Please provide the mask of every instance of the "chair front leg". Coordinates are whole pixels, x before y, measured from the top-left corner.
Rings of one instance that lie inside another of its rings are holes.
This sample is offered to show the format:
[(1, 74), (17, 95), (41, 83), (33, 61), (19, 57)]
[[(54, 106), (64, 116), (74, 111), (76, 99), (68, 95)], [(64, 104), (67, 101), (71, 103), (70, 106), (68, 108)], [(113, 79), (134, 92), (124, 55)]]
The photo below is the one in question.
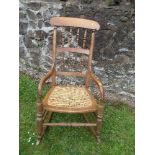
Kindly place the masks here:
[(97, 118), (96, 134), (97, 142), (98, 143), (100, 143), (100, 134), (102, 126), (103, 110), (103, 105), (102, 104), (98, 104)]
[(41, 102), (38, 102), (37, 105), (37, 140), (36, 144), (37, 146), (40, 142), (43, 135), (43, 106)]

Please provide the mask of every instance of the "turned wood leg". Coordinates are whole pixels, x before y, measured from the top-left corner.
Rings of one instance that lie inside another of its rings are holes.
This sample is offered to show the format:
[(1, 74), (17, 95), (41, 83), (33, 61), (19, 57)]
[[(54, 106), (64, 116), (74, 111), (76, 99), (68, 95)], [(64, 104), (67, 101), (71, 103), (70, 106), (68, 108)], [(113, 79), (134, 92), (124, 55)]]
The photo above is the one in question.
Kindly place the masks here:
[(102, 126), (103, 110), (103, 105), (98, 105), (97, 118), (97, 124), (96, 131), (97, 143), (100, 143), (100, 134)]
[(42, 103), (37, 103), (37, 140), (36, 145), (38, 145), (39, 144), (43, 134), (43, 108)]

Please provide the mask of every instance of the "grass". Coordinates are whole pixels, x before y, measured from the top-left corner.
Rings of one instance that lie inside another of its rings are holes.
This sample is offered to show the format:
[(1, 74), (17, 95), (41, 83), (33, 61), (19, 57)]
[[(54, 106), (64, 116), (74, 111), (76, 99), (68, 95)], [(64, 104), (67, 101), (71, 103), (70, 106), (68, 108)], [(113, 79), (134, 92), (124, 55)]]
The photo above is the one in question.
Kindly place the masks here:
[[(101, 144), (97, 145), (95, 140), (93, 136), (84, 128), (62, 127), (58, 127), (48, 128), (39, 146), (35, 146), (36, 138), (36, 98), (37, 86), (38, 82), (31, 79), (27, 76), (21, 73), (19, 82), (20, 86), (20, 140), (19, 138), (20, 144), (20, 155), (134, 155), (134, 149), (135, 151), (134, 142), (134, 110), (126, 105), (120, 104), (116, 105), (112, 105), (107, 103), (105, 105), (104, 115), (103, 126), (101, 134)], [(79, 115), (71, 115), (57, 114), (54, 115), (55, 121), (69, 120), (75, 121), (79, 121), (83, 118)]]

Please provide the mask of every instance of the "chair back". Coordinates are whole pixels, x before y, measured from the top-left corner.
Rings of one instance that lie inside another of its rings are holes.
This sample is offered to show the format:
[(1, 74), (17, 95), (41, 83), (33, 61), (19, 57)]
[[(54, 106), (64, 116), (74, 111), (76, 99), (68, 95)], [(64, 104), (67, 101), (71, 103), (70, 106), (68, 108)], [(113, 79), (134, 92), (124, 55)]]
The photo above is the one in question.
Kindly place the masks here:
[(66, 76), (64, 75), (71, 76), (85, 76), (87, 71), (92, 71), (92, 57), (94, 45), (95, 36), (95, 32), (100, 29), (100, 25), (95, 21), (86, 19), (79, 18), (65, 17), (52, 17), (50, 21), (52, 27), (54, 27), (52, 39), (52, 59), (57, 71), (56, 72), (57, 75)]

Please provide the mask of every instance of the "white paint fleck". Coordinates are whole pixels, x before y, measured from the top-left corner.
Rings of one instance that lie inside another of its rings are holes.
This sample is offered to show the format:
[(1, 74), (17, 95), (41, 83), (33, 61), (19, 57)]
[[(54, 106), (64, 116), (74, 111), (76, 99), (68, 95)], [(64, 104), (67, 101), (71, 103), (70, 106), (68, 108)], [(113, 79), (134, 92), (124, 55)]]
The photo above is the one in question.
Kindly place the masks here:
[(128, 52), (129, 51), (128, 48), (122, 48), (117, 51), (121, 52)]

